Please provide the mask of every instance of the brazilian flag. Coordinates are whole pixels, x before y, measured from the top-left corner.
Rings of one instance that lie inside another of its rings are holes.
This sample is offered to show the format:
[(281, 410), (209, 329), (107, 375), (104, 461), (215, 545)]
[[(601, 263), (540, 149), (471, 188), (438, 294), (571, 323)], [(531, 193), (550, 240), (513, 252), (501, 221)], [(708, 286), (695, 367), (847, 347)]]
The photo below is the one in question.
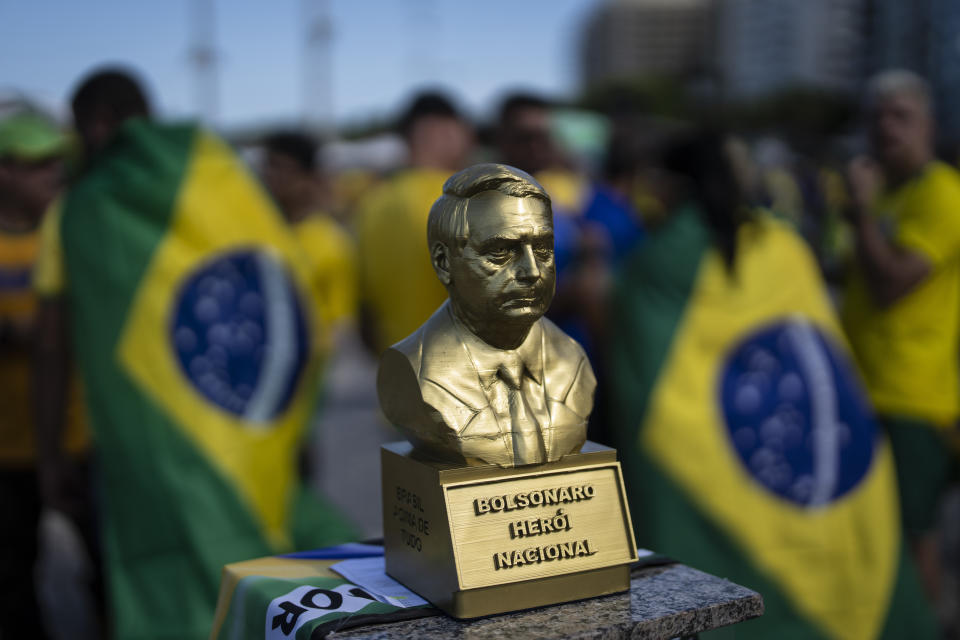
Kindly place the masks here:
[(283, 219), (231, 150), (216, 137), (193, 125), (160, 125), (137, 119), (130, 121), (66, 195), (60, 229), (75, 347), (85, 384), (103, 491), (104, 541), (114, 632), (120, 638), (204, 638), (210, 632), (221, 570), (225, 564), (301, 547), (315, 547), (343, 541), (352, 535), (344, 521), (302, 489), (297, 476), (297, 456), (317, 387), (319, 334), (308, 290), (309, 275)]
[(891, 449), (876, 423), (812, 257), (800, 239), (783, 224), (762, 216), (740, 227), (734, 262), (729, 269), (695, 208), (686, 207), (670, 218), (625, 265), (614, 294), (611, 360), (613, 408), (638, 543), (761, 592), (766, 606), (765, 616), (710, 637), (810, 639), (934, 638), (937, 634), (900, 534), (898, 501)]

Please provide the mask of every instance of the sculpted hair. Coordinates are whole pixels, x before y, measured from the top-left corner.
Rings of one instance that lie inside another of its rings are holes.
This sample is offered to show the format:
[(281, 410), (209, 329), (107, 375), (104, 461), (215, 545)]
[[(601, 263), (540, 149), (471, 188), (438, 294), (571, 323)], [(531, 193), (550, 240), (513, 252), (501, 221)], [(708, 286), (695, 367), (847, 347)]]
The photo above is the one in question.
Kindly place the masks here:
[(443, 185), (443, 195), (435, 201), (429, 213), (427, 228), (428, 247), (432, 248), (438, 241), (452, 248), (460, 248), (465, 244), (469, 231), (467, 219), (467, 208), (470, 197), (486, 191), (497, 191), (505, 195), (516, 197), (534, 197), (544, 202), (550, 210), (550, 198), (542, 186), (531, 176), (525, 172), (507, 165), (492, 163), (485, 163), (472, 166), (453, 175)]

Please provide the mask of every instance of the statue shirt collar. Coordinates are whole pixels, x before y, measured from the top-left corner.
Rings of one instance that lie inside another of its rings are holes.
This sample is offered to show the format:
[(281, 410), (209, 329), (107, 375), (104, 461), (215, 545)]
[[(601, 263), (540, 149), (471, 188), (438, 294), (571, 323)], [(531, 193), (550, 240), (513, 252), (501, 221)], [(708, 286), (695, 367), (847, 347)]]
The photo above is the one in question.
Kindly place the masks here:
[(512, 369), (512, 363), (518, 360), (523, 366), (524, 373), (530, 377), (540, 386), (543, 382), (543, 331), (540, 319), (535, 322), (523, 343), (516, 350), (502, 350), (488, 344), (474, 334), (456, 317), (451, 306), (447, 307), (458, 337), (462, 342), (476, 369), (483, 387), (487, 390), (498, 378), (498, 372), (501, 368)]

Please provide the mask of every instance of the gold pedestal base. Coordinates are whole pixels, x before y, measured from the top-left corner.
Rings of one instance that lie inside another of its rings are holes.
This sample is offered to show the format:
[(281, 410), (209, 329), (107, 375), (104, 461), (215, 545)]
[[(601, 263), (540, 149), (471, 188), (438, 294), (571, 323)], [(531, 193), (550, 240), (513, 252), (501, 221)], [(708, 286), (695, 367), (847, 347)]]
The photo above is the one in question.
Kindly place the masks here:
[(384, 539), (387, 573), (444, 611), (457, 618), (471, 618), (620, 592), (629, 589), (629, 564), (636, 560), (636, 549), (616, 451), (587, 441), (581, 453), (569, 455), (557, 462), (505, 469), (497, 466), (458, 466), (417, 458), (408, 442), (382, 446)]

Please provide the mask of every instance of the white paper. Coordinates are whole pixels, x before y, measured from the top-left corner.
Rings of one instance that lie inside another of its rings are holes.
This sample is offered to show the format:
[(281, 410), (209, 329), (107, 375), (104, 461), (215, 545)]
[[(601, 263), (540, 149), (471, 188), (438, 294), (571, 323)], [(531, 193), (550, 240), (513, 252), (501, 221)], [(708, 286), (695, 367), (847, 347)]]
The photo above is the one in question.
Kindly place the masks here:
[(396, 606), (406, 608), (428, 604), (428, 602), (393, 579), (385, 573), (385, 562), (383, 556), (365, 558), (347, 559), (331, 566), (330, 568), (354, 584), (364, 589), (380, 601)]

